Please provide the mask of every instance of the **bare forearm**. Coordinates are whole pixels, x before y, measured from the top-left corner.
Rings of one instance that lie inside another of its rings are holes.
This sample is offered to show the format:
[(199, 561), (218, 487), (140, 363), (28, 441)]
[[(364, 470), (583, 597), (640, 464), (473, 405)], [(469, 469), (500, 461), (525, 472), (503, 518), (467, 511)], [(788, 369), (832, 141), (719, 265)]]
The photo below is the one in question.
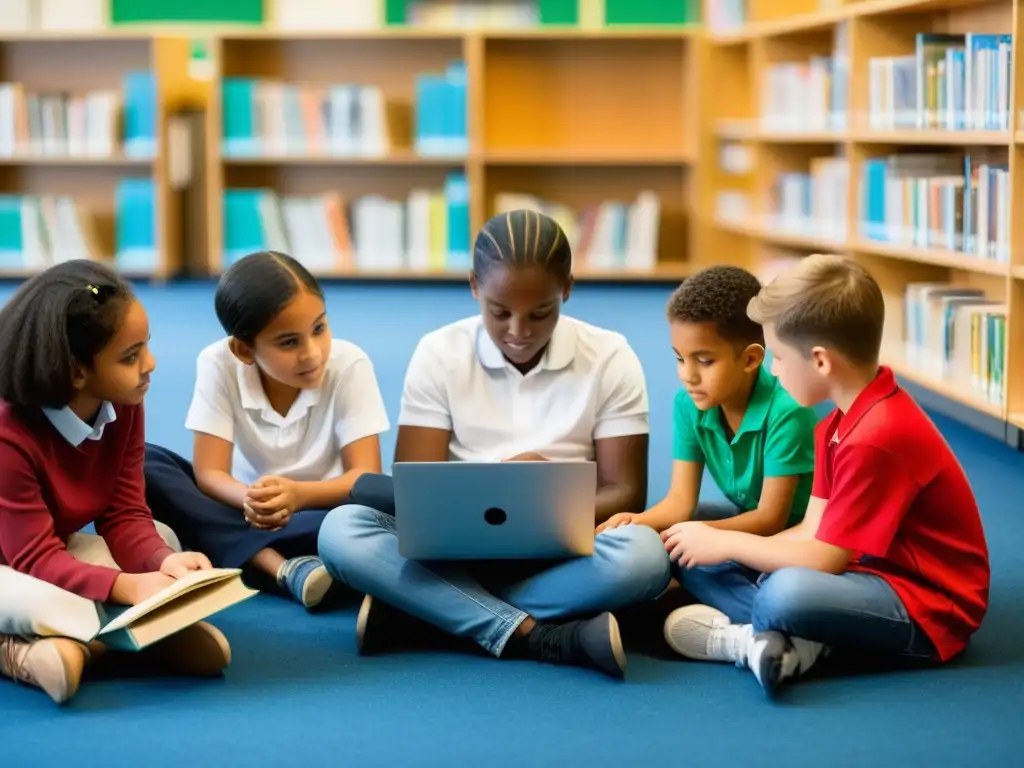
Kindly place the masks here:
[(679, 496), (670, 494), (662, 500), (632, 520), (636, 524), (642, 524), (650, 527), (660, 532), (678, 523), (685, 522), (691, 519), (696, 502), (690, 502)]
[(765, 537), (737, 531), (722, 531), (723, 535), (729, 537), (726, 548), (730, 554), (729, 559), (761, 572), (770, 573), (789, 567), (803, 567), (830, 573), (843, 573), (848, 562), (848, 556), (844, 557), (838, 553), (837, 549), (815, 539), (792, 536), (775, 536)]
[(352, 469), (337, 477), (324, 481), (299, 483), (301, 495), (301, 505), (303, 509), (329, 509), (344, 503), (348, 498), (353, 486), (360, 476), (367, 472), (363, 469)]
[(773, 536), (781, 532), (785, 524), (785, 517), (780, 518), (778, 514), (771, 510), (754, 509), (725, 519), (709, 521), (704, 524), (720, 530), (742, 532), (760, 536)]
[(241, 510), (244, 505), (248, 490), (246, 486), (225, 472), (216, 470), (210, 470), (203, 472), (196, 472), (197, 486), (207, 495), (228, 506)]
[(643, 499), (637, 499), (639, 495), (635, 489), (627, 485), (621, 484), (609, 484), (598, 489), (596, 500), (596, 524), (601, 524), (612, 516), (621, 512), (630, 512), (643, 507)]

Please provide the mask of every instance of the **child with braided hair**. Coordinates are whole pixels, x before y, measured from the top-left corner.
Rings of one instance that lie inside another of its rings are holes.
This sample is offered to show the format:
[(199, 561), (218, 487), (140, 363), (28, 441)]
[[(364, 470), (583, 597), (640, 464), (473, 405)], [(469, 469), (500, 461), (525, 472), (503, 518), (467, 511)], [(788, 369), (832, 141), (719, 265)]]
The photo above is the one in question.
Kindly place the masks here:
[[(475, 241), (470, 287), (481, 313), (426, 334), (417, 346), (406, 373), (395, 459), (401, 462), (536, 460), (594, 460), (598, 481), (595, 525), (620, 512), (644, 508), (647, 492), (649, 415), (645, 380), (639, 360), (623, 336), (560, 314), (572, 291), (571, 250), (563, 231), (551, 218), (532, 211), (517, 210), (489, 219)], [(593, 556), (558, 562), (425, 563), (408, 561), (399, 554), (388, 480), (368, 474), (355, 483), (350, 503), (329, 513), (318, 537), (321, 559), (334, 577), (367, 594), (357, 622), (357, 642), (362, 653), (372, 652), (395, 631), (403, 612), (454, 635), (470, 638), (493, 655), (596, 668), (616, 678), (624, 677), (626, 662), (613, 610), (660, 595), (670, 579), (667, 556), (657, 532), (645, 526), (623, 526), (597, 536)]]

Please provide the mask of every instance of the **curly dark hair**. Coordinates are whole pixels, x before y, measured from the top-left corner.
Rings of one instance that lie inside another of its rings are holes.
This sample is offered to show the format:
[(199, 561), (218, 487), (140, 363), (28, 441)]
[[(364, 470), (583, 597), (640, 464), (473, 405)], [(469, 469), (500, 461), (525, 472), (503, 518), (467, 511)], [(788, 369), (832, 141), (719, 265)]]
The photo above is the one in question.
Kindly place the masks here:
[(761, 291), (761, 283), (753, 274), (740, 267), (723, 265), (706, 268), (689, 277), (674, 291), (667, 304), (667, 315), (670, 322), (713, 323), (718, 333), (724, 340), (737, 345), (764, 344), (763, 328), (747, 316), (747, 304)]

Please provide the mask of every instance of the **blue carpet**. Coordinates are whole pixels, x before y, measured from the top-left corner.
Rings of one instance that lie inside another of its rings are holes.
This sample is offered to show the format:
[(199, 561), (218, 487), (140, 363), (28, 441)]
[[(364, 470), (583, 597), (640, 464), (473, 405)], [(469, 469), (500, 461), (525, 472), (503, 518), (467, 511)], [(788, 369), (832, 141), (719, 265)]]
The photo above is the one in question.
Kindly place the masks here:
[[(346, 766), (539, 765), (634, 766), (659, 764), (788, 766), (918, 762), (931, 766), (1010, 765), (1022, 744), (1021, 725), (1024, 708), (1024, 559), (1019, 544), (1024, 538), (1024, 457), (956, 423), (936, 417), (978, 492), (992, 553), (993, 577), (990, 615), (965, 658), (942, 670), (819, 675), (793, 687), (780, 705), (767, 705), (750, 673), (722, 665), (697, 664), (633, 652), (627, 683), (615, 683), (589, 672), (426, 650), (361, 659), (354, 652), (352, 604), (316, 617), (275, 597), (261, 596), (220, 616), (217, 621), (233, 641), (235, 661), (222, 682), (138, 678), (89, 680), (69, 707), (59, 710), (37, 691), (0, 682), (0, 762), (7, 768), (36, 766), (221, 765), (332, 764)], [(329, 305), (334, 333), (363, 346), (372, 356), (392, 420), (396, 418), (405, 365), (419, 336), (427, 331), (476, 310), (462, 286), (330, 286)], [(208, 284), (139, 288), (151, 318), (158, 369), (148, 401), (149, 438), (188, 453), (191, 439), (182, 426), (191, 393), (196, 352), (219, 335)], [(636, 348), (645, 366), (652, 403), (651, 496), (662, 494), (668, 486), (674, 365), (662, 312), (668, 288), (580, 286), (566, 309), (577, 317), (621, 330)], [(383, 439), (386, 461), (393, 451), (394, 432)], [(0, 302), (9, 295), (10, 286), (0, 286)]]

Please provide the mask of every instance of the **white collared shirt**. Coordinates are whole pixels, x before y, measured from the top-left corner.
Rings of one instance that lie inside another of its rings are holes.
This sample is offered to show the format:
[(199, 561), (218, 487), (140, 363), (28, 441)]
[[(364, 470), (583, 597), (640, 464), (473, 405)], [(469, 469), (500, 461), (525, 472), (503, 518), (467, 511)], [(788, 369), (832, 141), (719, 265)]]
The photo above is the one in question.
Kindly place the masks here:
[(112, 404), (104, 400), (93, 425), (84, 422), (68, 407), (58, 409), (42, 408), (44, 414), (66, 441), (78, 448), (86, 440), (97, 440), (101, 439), (106, 425), (116, 421), (116, 413)]
[(649, 409), (644, 374), (639, 359), (622, 335), (563, 315), (539, 364), (524, 376), (507, 361), (485, 331), (480, 315), (449, 324), (424, 336), (416, 348), (406, 374), (399, 424), (452, 431), (449, 450), (450, 460), (473, 461), (500, 460), (522, 452), (535, 451), (552, 460), (593, 460), (595, 440), (649, 433)]
[(269, 473), (300, 481), (320, 481), (339, 476), (345, 469), (340, 461), (342, 448), (361, 438), (386, 432), (390, 426), (371, 361), (359, 347), (347, 341), (334, 339), (323, 382), (319, 388), (302, 391), (285, 416), (280, 415), (271, 406), (262, 385), (257, 367), (243, 364), (230, 350), (227, 338), (206, 347), (199, 355), (194, 395), (186, 420), (186, 429), (213, 435), (233, 444), (232, 476), (240, 482), (248, 484)]

